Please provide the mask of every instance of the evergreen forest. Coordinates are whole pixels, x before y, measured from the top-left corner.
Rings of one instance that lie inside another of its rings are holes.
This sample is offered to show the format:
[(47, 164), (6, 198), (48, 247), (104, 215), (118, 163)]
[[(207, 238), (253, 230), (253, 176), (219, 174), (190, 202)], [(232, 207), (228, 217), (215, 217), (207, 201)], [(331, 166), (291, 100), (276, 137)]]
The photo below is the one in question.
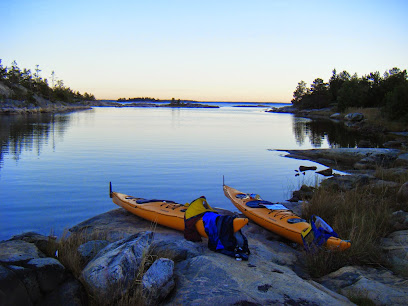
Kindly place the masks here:
[(303, 80), (299, 82), (293, 94), (292, 105), (299, 109), (319, 109), (333, 106), (337, 106), (338, 111), (342, 112), (349, 108), (380, 108), (385, 117), (389, 120), (396, 120), (408, 123), (408, 82), (406, 69), (402, 71), (398, 68), (392, 68), (381, 75), (378, 71), (359, 77), (355, 74), (351, 76), (346, 70), (339, 73), (334, 69), (330, 78), (327, 82), (320, 78), (315, 79), (309, 88)]
[(63, 80), (57, 80), (54, 70), (51, 75), (51, 87), (47, 79), (41, 77), (40, 72), (39, 65), (37, 65), (33, 72), (29, 69), (20, 69), (16, 61), (13, 61), (9, 67), (3, 67), (1, 58), (0, 61), (0, 82), (13, 89), (13, 95), (10, 97), (12, 100), (25, 101), (36, 105), (36, 97), (40, 97), (50, 101), (51, 102), (58, 102), (76, 103), (84, 101), (95, 100), (94, 95), (87, 93), (82, 94), (78, 91), (74, 91), (70, 88), (64, 85)]

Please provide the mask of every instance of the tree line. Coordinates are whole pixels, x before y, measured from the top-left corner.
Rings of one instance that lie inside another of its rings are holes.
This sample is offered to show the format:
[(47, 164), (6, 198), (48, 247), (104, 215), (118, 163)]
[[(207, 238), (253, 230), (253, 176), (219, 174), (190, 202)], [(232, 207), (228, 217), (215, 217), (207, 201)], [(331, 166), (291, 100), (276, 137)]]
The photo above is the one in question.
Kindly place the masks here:
[(1, 58), (0, 61), (0, 82), (2, 82), (6, 85), (12, 88), (14, 93), (11, 99), (18, 100), (25, 100), (35, 104), (36, 101), (34, 96), (36, 95), (52, 102), (60, 101), (65, 102), (72, 103), (95, 99), (94, 95), (86, 92), (82, 94), (78, 91), (72, 91), (69, 87), (65, 86), (62, 80), (57, 80), (54, 70), (52, 71), (51, 78), (52, 85), (50, 86), (47, 79), (43, 79), (40, 75), (41, 70), (39, 69), (39, 65), (37, 65), (33, 72), (29, 69), (24, 68), (23, 70), (19, 68), (17, 62), (13, 61), (9, 67), (3, 67)]
[(361, 77), (356, 74), (350, 75), (346, 70), (339, 73), (334, 69), (328, 82), (324, 82), (322, 78), (316, 78), (309, 88), (303, 80), (299, 82), (293, 94), (292, 104), (299, 109), (318, 109), (336, 105), (339, 111), (343, 111), (350, 107), (354, 107), (369, 108), (373, 107), (382, 109), (387, 118), (391, 120), (399, 120), (408, 122), (408, 79), (406, 70), (401, 71), (399, 68), (393, 68), (385, 72), (381, 77), (379, 71), (370, 73)]

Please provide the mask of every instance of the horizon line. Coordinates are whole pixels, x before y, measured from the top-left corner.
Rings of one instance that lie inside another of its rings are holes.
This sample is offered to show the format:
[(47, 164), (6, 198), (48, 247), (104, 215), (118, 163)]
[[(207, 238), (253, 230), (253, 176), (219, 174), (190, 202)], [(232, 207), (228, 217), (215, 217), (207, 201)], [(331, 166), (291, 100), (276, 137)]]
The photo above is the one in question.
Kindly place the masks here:
[[(217, 103), (265, 103), (284, 104), (293, 104), (290, 102), (281, 102), (273, 101), (267, 102), (263, 101), (233, 101), (213, 100), (200, 100), (182, 99), (175, 99), (178, 100), (183, 101), (198, 102), (215, 103), (219, 102)], [(116, 101), (120, 99), (97, 99), (95, 100), (104, 101)], [(161, 99), (151, 98), (154, 99), (157, 101), (172, 101), (172, 99)], [(132, 99), (143, 98), (141, 97), (138, 97), (134, 98), (129, 98)]]

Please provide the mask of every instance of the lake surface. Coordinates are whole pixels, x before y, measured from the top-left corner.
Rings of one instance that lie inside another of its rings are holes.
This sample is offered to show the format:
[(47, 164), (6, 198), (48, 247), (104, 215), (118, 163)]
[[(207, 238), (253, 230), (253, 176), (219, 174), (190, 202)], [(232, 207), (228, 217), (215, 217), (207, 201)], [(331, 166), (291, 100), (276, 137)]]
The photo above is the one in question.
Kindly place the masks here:
[(28, 231), (35, 231), (46, 235), (53, 233), (60, 235), (66, 229), (101, 213), (118, 208), (109, 198), (108, 187), (112, 180), (113, 190), (139, 197), (168, 199), (181, 203), (189, 202), (205, 194), (211, 206), (237, 211), (223, 194), (222, 187), (223, 175), (227, 184), (244, 192), (258, 193), (265, 199), (275, 202), (289, 199), (293, 190), (297, 189), (304, 183), (313, 184), (321, 177), (311, 172), (296, 177), (295, 170), (301, 165), (316, 165), (318, 170), (325, 169), (323, 165), (282, 157), (283, 153), (267, 149), (298, 149), (327, 148), (331, 146), (356, 146), (358, 138), (331, 124), (324, 128), (307, 119), (297, 118), (290, 114), (265, 113), (265, 107), (235, 107), (233, 103), (219, 103), (220, 108), (203, 109), (185, 108), (101, 108), (65, 114), (43, 114), (32, 116), (0, 116), (0, 240)]

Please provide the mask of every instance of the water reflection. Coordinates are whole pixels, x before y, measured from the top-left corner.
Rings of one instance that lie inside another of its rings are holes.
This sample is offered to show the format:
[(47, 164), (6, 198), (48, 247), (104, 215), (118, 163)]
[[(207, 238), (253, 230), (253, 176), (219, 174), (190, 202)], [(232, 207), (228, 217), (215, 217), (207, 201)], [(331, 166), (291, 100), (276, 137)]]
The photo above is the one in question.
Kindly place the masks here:
[(300, 165), (321, 167), (311, 162), (283, 158), (279, 152), (270, 152), (267, 148), (308, 149), (318, 146), (325, 148), (335, 145), (354, 145), (358, 140), (345, 143), (337, 137), (352, 138), (352, 134), (336, 133), (336, 126), (317, 123), (287, 114), (271, 114), (252, 108), (224, 107), (217, 109), (102, 108), (66, 114), (41, 114), (29, 116), (0, 116), (0, 184), (0, 209), (3, 222), (0, 222), (0, 240), (25, 231), (33, 231), (48, 235), (51, 227), (58, 236), (67, 228), (94, 216), (116, 208), (107, 195), (107, 182), (112, 181), (118, 190), (139, 196), (165, 198), (180, 202), (189, 201), (204, 194), (213, 206), (231, 210), (235, 209), (222, 192), (221, 179), (223, 175), (232, 186), (261, 194), (266, 199), (281, 201), (289, 198), (292, 190), (315, 180), (311, 172), (294, 177), (294, 169), (299, 169)]
[(361, 135), (358, 131), (347, 129), (342, 122), (336, 122), (329, 120), (313, 120), (306, 118), (292, 117), (293, 123), (293, 131), (296, 141), (299, 145), (303, 145), (308, 138), (313, 147), (318, 148), (322, 146), (324, 140), (326, 139), (332, 148), (338, 148), (342, 147), (351, 148), (357, 147), (360, 141), (369, 141), (372, 147), (380, 147), (384, 140), (379, 136), (373, 136), (369, 137)]
[(4, 154), (10, 154), (14, 160), (19, 160), (22, 152), (27, 151), (36, 152), (37, 156), (41, 154), (43, 147), (52, 141), (52, 148), (55, 149), (55, 143), (60, 139), (61, 139), (69, 123), (69, 116), (58, 114), (33, 114), (31, 115), (4, 115), (0, 116), (0, 168), (2, 167), (3, 163)]

